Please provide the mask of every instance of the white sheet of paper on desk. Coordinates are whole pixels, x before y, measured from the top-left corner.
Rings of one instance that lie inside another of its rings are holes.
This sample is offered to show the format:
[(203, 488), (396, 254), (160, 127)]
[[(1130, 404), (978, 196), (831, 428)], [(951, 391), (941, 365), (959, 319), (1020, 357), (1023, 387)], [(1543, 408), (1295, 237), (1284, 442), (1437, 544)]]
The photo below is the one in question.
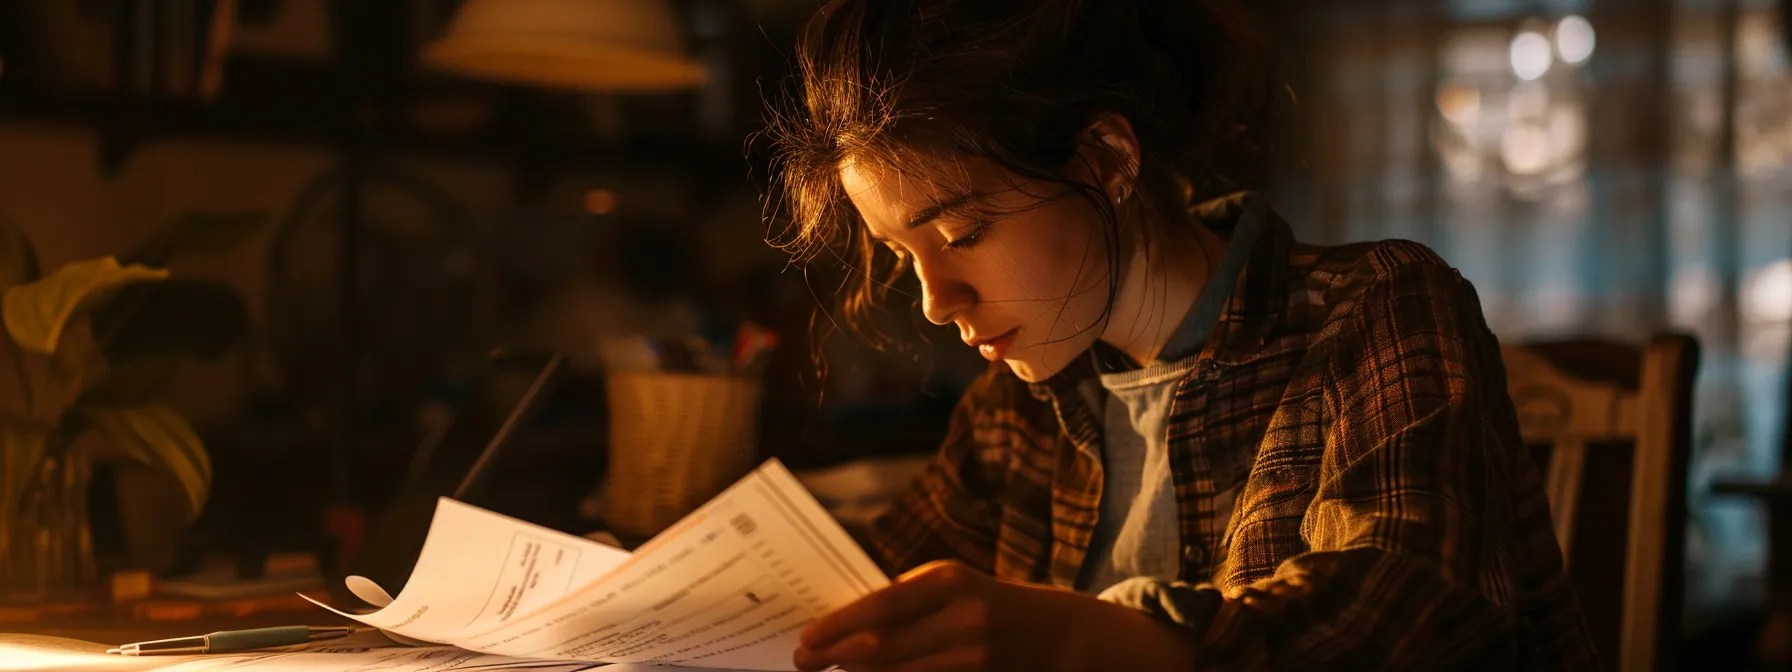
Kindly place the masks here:
[[(459, 672), (511, 670), (530, 670), (536, 672), (578, 672), (600, 668), (603, 672), (696, 672), (688, 668), (659, 667), (560, 661), (528, 660), (472, 652), (449, 646), (412, 648), (396, 645), (373, 632), (365, 632), (346, 640), (325, 641), (281, 650), (227, 655), (185, 656), (179, 662), (152, 668), (155, 672)], [(136, 660), (148, 663), (155, 657), (143, 657)]]
[(453, 644), (471, 650), (532, 658), (556, 658), (756, 670), (793, 670), (792, 659), (802, 628), (815, 619), (889, 583), (884, 574), (779, 463), (772, 460), (645, 545), (613, 572), (539, 611), (489, 631), (457, 639)]
[[(528, 659), (672, 665), (717, 669), (790, 671), (801, 630), (815, 619), (889, 583), (885, 575), (781, 464), (773, 459), (630, 555), (445, 499), (439, 506), (414, 575), (391, 605), (371, 615), (344, 615), (408, 637), (453, 645), (469, 651)], [(590, 564), (577, 557), (570, 569), (539, 570), (544, 558), (563, 563), (563, 552), (591, 553), (584, 543), (610, 552)], [(515, 568), (532, 556), (537, 567), (523, 575), (544, 578), (518, 582)], [(532, 539), (538, 546), (517, 545), (520, 538)], [(570, 576), (570, 587), (557, 581)]]
[(317, 603), (338, 613), (371, 626), (430, 642), (447, 643), (468, 632), (489, 629), (553, 601), (609, 573), (629, 557), (629, 553), (588, 540), (531, 524), (444, 497), (438, 503), (422, 550), (406, 586), (390, 604), (370, 614), (351, 614)]

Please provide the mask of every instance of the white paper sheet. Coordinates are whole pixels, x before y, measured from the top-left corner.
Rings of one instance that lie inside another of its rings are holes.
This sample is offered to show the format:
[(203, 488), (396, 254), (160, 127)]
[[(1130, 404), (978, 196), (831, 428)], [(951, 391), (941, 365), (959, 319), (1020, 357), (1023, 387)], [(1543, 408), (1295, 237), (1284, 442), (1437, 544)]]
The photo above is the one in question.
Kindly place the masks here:
[(355, 615), (317, 603), (368, 625), (430, 642), (447, 643), (467, 632), (494, 628), (513, 618), (550, 603), (602, 577), (628, 559), (629, 553), (588, 540), (531, 524), (443, 497), (438, 502), (420, 557), (401, 593), (388, 605), (370, 614)]
[(630, 555), (626, 553), (449, 500), (440, 502), (413, 577), (392, 604), (371, 615), (343, 615), (397, 634), (481, 653), (528, 659), (691, 666), (713, 669), (790, 671), (801, 630), (815, 619), (889, 583), (886, 576), (781, 464), (774, 459)]
[[(399, 646), (371, 631), (342, 640), (325, 641), (286, 650), (181, 658), (179, 662), (151, 668), (157, 672), (457, 672), (512, 670), (530, 670), (536, 672), (575, 672), (600, 669), (604, 672), (698, 672), (689, 668), (660, 667), (637, 665), (610, 665), (569, 661), (528, 660), (472, 652), (450, 646), (416, 647)], [(137, 659), (149, 663), (155, 657), (144, 657)]]
[(523, 657), (666, 664), (757, 670), (793, 670), (792, 659), (802, 628), (816, 618), (888, 584), (888, 579), (781, 464), (772, 460), (650, 542), (612, 572), (539, 611), (457, 639), (452, 643), (470, 650)]
[[(449, 670), (485, 670), (520, 669), (570, 672), (600, 667), (607, 672), (648, 672), (644, 669), (564, 661), (531, 661), (478, 654), (446, 646), (415, 648), (401, 646), (370, 629), (343, 638), (275, 649), (229, 654), (158, 656), (128, 656), (105, 653), (105, 649), (118, 643), (100, 644), (60, 638), (0, 634), (0, 670), (33, 670), (63, 672), (251, 672), (305, 671), (310, 672), (364, 672), (375, 670), (394, 672), (445, 672)], [(649, 668), (654, 672), (667, 672), (668, 668)]]
[(118, 643), (102, 644), (62, 638), (0, 633), (0, 670), (30, 670), (41, 672), (464, 672), (496, 670), (529, 670), (537, 672), (575, 672), (594, 669), (604, 672), (717, 672), (707, 669), (520, 659), (472, 652), (449, 646), (410, 647), (399, 645), (370, 628), (344, 638), (275, 649), (228, 654), (164, 656), (128, 656), (104, 653), (105, 649)]

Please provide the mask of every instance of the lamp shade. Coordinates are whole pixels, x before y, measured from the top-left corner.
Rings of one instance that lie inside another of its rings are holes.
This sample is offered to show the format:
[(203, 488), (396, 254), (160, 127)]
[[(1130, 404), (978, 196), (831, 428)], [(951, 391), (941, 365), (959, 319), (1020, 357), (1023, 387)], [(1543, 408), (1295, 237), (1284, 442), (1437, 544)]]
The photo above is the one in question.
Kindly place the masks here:
[(445, 37), (427, 46), (422, 57), (429, 66), (473, 78), (553, 88), (594, 91), (658, 91), (697, 87), (705, 81), (704, 67), (686, 57), (679, 26), (665, 0), (466, 0), (454, 17)]

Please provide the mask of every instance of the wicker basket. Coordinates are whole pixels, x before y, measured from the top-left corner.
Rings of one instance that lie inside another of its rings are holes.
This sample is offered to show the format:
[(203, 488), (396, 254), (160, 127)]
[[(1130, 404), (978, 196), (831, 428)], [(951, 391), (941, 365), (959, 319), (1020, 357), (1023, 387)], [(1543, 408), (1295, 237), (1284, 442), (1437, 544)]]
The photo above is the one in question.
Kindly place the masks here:
[(603, 518), (609, 530), (620, 535), (645, 537), (657, 534), (750, 472), (756, 464), (760, 389), (758, 381), (737, 376), (655, 373), (616, 373), (607, 378), (610, 419), (608, 462)]

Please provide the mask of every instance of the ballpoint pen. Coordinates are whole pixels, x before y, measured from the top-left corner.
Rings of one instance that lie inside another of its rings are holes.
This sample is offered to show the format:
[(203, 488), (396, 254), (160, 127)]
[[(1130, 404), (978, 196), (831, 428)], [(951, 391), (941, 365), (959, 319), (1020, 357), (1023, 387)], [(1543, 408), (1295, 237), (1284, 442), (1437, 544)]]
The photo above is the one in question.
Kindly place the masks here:
[(126, 644), (107, 652), (130, 656), (147, 655), (183, 655), (236, 652), (254, 649), (286, 646), (347, 636), (356, 630), (353, 626), (312, 627), (308, 626), (283, 626), (245, 630), (223, 631), (200, 635)]

